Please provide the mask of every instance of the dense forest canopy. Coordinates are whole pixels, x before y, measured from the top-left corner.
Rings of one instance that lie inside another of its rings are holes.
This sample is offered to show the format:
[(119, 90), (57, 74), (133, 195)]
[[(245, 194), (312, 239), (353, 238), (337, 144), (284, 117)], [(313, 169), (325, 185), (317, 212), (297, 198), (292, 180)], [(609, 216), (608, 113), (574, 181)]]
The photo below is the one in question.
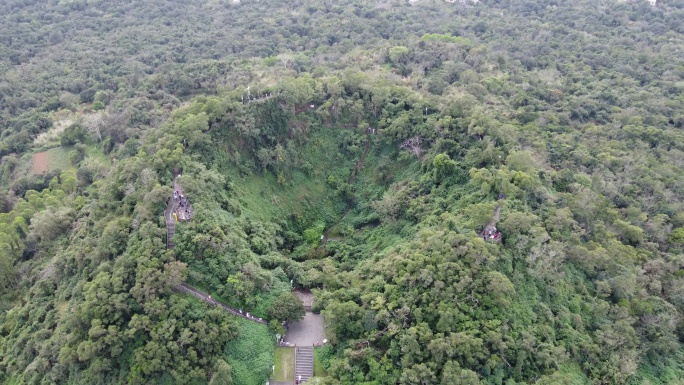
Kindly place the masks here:
[[(308, 381), (315, 384), (677, 384), (684, 378), (684, 7), (682, 0), (636, 1), (485, 0), (480, 2), (311, 0), (104, 1), (8, 0), (0, 4), (0, 384), (264, 384), (274, 363), (274, 334), (284, 332), (280, 321), (302, 317), (290, 292), (293, 286), (314, 292), (313, 310), (324, 316), (329, 344), (318, 353), (326, 374)], [(175, 176), (193, 205), (193, 220), (176, 224), (175, 249), (168, 249), (165, 211)], [(177, 290), (184, 281), (231, 305), (271, 321), (267, 326), (241, 319)], [(495, 225), (498, 243), (481, 235)]]

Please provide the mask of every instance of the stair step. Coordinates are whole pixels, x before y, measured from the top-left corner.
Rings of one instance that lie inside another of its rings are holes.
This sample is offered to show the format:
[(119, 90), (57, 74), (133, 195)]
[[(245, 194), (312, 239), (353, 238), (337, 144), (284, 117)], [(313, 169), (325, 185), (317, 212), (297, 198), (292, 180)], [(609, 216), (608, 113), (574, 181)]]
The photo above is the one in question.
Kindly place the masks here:
[(296, 348), (295, 363), (295, 374), (296, 378), (301, 377), (301, 382), (305, 382), (314, 375), (314, 348), (311, 346), (305, 346)]

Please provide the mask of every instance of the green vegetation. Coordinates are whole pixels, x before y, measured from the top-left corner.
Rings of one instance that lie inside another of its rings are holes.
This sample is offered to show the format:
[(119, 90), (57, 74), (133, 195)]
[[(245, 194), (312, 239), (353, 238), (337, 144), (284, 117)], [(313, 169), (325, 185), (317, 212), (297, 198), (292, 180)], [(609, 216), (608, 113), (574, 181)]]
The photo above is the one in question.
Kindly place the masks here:
[(314, 348), (314, 377), (326, 377), (328, 376), (327, 372), (325, 368), (329, 365), (329, 361), (330, 357), (333, 353), (330, 345), (327, 345), (323, 347), (318, 347)]
[(428, 42), (432, 41), (437, 42), (445, 42), (458, 44), (465, 45), (471, 45), (471, 41), (469, 39), (458, 36), (452, 36), (449, 34), (433, 34), (427, 33), (421, 37), (421, 41)]
[(236, 338), (226, 345), (224, 353), (227, 358), (226, 361), (232, 368), (232, 379), (234, 384), (262, 384), (265, 380), (271, 376), (274, 362), (275, 347), (274, 346), (275, 339), (269, 332), (266, 326), (257, 324), (240, 318), (239, 323), (240, 327)]
[(275, 349), (275, 374), (272, 378), (276, 381), (294, 381), (295, 350), (295, 348), (279, 347)]
[[(271, 375), (274, 362), (283, 377), (288, 356), (274, 345), (280, 321), (301, 319), (302, 309), (291, 293), (292, 287), (313, 289), (313, 308), (325, 317), (329, 345), (315, 350), (319, 384), (672, 384), (684, 377), (684, 134), (684, 6), (679, 2), (607, 2), (542, 0), (459, 2), (208, 1), (48, 2), (10, 0), (0, 6), (0, 384), (215, 384), (262, 385)], [(164, 213), (175, 173), (195, 212), (192, 221), (177, 223), (173, 250), (167, 250)], [(238, 318), (173, 289), (187, 281), (232, 306), (271, 321), (268, 326)], [(33, 154), (47, 150), (48, 171), (36, 175), (30, 167)], [(503, 234), (501, 242), (489, 242), (479, 235), (491, 223)]]
[(270, 320), (286, 321), (290, 323), (298, 321), (304, 318), (305, 314), (305, 310), (301, 301), (295, 295), (290, 292), (282, 292), (273, 302), (268, 310)]
[(65, 170), (71, 167), (73, 162), (71, 160), (70, 153), (75, 150), (71, 147), (55, 147), (47, 150), (48, 171)]

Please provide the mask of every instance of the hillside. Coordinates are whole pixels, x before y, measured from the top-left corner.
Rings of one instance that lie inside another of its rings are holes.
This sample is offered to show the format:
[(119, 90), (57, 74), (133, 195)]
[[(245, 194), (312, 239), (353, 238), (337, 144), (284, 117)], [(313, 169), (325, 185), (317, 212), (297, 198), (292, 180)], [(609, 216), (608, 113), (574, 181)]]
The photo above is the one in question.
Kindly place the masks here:
[[(678, 384), (684, 376), (684, 26), (682, 1), (642, 2), (482, 1), (472, 4), (443, 2), (277, 1), (26, 1), (4, 1), (0, 12), (0, 384), (264, 384), (272, 373), (275, 335), (284, 333), (279, 305), (294, 287), (314, 292), (313, 310), (324, 316), (329, 345), (316, 351), (318, 384)], [(174, 180), (192, 204), (192, 220), (175, 222), (172, 250), (168, 248), (165, 209), (174, 192)], [(184, 281), (227, 305), (271, 322), (267, 325), (232, 315), (177, 289)]]

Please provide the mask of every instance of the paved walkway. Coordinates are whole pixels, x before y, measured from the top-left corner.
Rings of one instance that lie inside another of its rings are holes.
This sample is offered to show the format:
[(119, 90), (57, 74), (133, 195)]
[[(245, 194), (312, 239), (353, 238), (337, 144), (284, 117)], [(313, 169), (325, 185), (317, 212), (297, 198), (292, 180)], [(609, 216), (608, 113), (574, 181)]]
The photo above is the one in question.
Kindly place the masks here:
[(309, 311), (307, 311), (303, 320), (289, 325), (289, 329), (286, 333), (285, 341), (296, 346), (312, 346), (317, 342), (321, 345), (326, 337), (325, 337), (323, 317), (319, 314), (315, 314)]
[(250, 314), (239, 310), (229, 306), (213, 298), (209, 295), (183, 282), (174, 290), (186, 293), (191, 295), (211, 305), (218, 306), (226, 312), (235, 316), (241, 317), (249, 320), (255, 322), (263, 324), (268, 324), (268, 321), (254, 316)]
[(304, 291), (300, 291), (298, 290), (293, 293), (302, 301), (302, 302), (304, 306), (307, 311), (310, 311), (313, 301), (313, 293)]

